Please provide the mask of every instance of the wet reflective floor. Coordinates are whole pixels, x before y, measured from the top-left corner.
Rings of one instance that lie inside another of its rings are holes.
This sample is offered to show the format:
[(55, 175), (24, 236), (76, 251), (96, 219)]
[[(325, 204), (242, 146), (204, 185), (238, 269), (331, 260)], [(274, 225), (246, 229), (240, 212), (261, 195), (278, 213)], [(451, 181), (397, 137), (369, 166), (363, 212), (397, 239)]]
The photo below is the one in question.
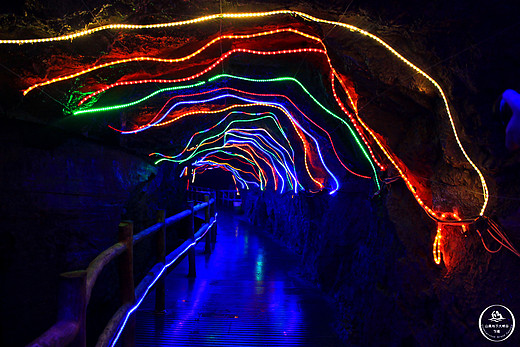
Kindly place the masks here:
[(199, 243), (196, 250), (196, 278), (187, 278), (188, 262), (186, 257), (166, 278), (166, 313), (154, 313), (154, 292), (150, 293), (137, 312), (136, 345), (141, 346), (342, 346), (334, 332), (335, 312), (320, 290), (300, 277), (300, 258), (273, 240), (269, 236), (229, 214), (220, 213), (218, 217), (218, 235), (215, 247), (210, 255), (204, 254), (204, 242)]

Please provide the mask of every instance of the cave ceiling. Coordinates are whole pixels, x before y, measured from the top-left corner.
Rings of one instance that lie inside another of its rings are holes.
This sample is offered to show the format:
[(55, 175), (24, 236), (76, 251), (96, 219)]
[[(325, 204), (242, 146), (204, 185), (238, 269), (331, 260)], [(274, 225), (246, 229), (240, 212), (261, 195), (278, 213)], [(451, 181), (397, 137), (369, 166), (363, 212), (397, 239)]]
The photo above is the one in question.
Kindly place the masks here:
[[(341, 188), (341, 182), (351, 179), (372, 179), (375, 193), (389, 181), (400, 178), (427, 214), (435, 220), (475, 219), (484, 214), (489, 198), (488, 188), (480, 168), (483, 160), (479, 150), (484, 132), (473, 118), (464, 116), (462, 107), (472, 102), (452, 103), (461, 92), (459, 67), (446, 69), (441, 58), (452, 53), (453, 38), (446, 34), (475, 18), (456, 20), (467, 7), (462, 1), (448, 8), (443, 2), (421, 6), (410, 4), (401, 9), (386, 7), (376, 1), (351, 6), (337, 1), (258, 3), (199, 1), (130, 1), (98, 2), (56, 2), (26, 1), (24, 5), (8, 7), (0, 18), (1, 101), (3, 117), (62, 129), (134, 152), (155, 162), (174, 161), (182, 169), (189, 164), (201, 171), (218, 168), (231, 172), (245, 188), (248, 184), (284, 192), (334, 193)], [(478, 78), (466, 76), (464, 83), (469, 100), (476, 94)], [(245, 16), (218, 15), (221, 13), (250, 13)], [(500, 145), (490, 143), (490, 152)], [(457, 60), (445, 63), (459, 64)]]

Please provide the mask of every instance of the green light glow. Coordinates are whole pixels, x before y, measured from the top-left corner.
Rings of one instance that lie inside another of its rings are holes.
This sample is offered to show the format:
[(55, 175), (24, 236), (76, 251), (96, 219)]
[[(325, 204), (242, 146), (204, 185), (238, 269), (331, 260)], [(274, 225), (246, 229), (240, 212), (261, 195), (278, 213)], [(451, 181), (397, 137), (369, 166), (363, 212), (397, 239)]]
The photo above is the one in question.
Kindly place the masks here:
[(295, 78), (291, 77), (281, 77), (269, 79), (255, 79), (227, 74), (220, 74), (215, 76), (208, 79), (208, 83), (220, 78), (226, 77), (241, 80), (252, 82), (261, 83), (271, 82), (288, 81), (294, 82), (299, 85), (304, 92), (321, 108), (326, 112), (342, 122), (348, 129), (353, 137), (372, 168), (374, 173), (374, 180), (378, 188), (381, 189), (380, 184), (379, 186), (377, 171), (374, 165), (370, 156), (361, 142), (358, 135), (347, 121), (337, 115), (331, 111), (318, 101), (306, 88), (300, 81)]
[(98, 108), (93, 108), (73, 111), (72, 114), (75, 115), (91, 113), (104, 112), (112, 111), (133, 106), (143, 102), (153, 97), (158, 94), (170, 91), (186, 89), (203, 85), (206, 82), (201, 81), (196, 83), (188, 85), (170, 87), (166, 88), (160, 89), (142, 98), (135, 101), (129, 103), (110, 106)]
[(220, 74), (210, 78), (206, 81), (201, 81), (194, 84), (160, 89), (145, 97), (135, 101), (125, 104), (116, 105), (99, 108), (95, 108), (73, 111), (73, 115), (109, 111), (133, 106), (150, 98), (160, 93), (168, 91), (185, 89), (193, 87), (198, 87), (222, 78), (229, 78), (251, 82), (258, 83), (281, 82), (294, 82), (322, 109), (327, 113), (332, 116), (346, 126), (360, 149), (370, 165), (374, 173), (374, 181), (378, 189), (381, 189), (378, 179), (377, 170), (370, 156), (365, 147), (360, 140), (357, 133), (347, 121), (330, 110), (318, 101), (298, 79), (291, 77), (282, 77), (267, 79), (256, 79), (228, 74)]

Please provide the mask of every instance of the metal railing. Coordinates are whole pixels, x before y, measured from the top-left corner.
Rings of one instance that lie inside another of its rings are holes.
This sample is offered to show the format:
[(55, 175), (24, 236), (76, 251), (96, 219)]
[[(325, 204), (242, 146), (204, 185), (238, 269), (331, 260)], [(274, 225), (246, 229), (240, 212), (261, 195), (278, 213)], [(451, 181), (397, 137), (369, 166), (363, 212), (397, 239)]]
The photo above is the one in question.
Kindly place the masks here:
[(217, 197), (220, 202), (221, 206), (235, 206), (236, 204), (240, 205), (242, 201), (242, 199), (239, 194), (236, 190), (221, 190), (217, 191)]
[(235, 206), (235, 204), (240, 205), (242, 201), (242, 198), (237, 190), (213, 190), (209, 188), (194, 186), (190, 186), (188, 192), (188, 199), (195, 201), (202, 201), (202, 197), (205, 195), (211, 195), (216, 199), (219, 206)]
[(216, 199), (216, 191), (212, 189), (203, 187), (191, 186), (190, 186), (187, 192), (188, 201), (189, 200), (197, 202), (201, 202), (205, 201), (203, 200), (205, 195), (209, 195), (211, 197)]
[[(196, 205), (191, 200), (189, 209), (166, 218), (164, 210), (160, 210), (158, 214), (158, 223), (133, 236), (133, 223), (129, 221), (124, 221), (119, 224), (118, 242), (101, 253), (90, 263), (86, 270), (68, 272), (60, 275), (58, 314), (57, 323), (27, 346), (86, 346), (86, 311), (96, 279), (107, 264), (119, 256), (119, 276), (122, 305), (113, 316), (98, 339), (96, 347), (113, 346), (120, 339), (124, 346), (133, 345), (135, 322), (135, 315), (132, 315), (152, 287), (156, 289), (156, 310), (161, 311), (165, 309), (165, 300), (164, 275), (168, 267), (175, 266), (187, 255), (189, 262), (189, 276), (196, 276), (194, 246), (205, 237), (205, 252), (211, 252), (211, 245), (216, 239), (216, 200), (205, 194), (203, 203)], [(133, 253), (134, 245), (152, 236), (156, 236), (156, 254), (157, 262), (138, 285), (134, 288)], [(172, 252), (166, 255), (166, 228), (186, 218), (189, 218), (189, 238)], [(194, 228), (194, 219), (195, 213), (204, 209), (205, 216), (203, 225), (195, 232)]]

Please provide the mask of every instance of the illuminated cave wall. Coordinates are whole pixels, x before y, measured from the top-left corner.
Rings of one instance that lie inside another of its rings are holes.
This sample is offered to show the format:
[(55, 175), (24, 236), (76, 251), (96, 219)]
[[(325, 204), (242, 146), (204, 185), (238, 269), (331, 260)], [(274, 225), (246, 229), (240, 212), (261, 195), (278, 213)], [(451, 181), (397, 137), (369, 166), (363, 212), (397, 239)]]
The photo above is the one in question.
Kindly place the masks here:
[[(519, 258), (505, 249), (495, 255), (486, 252), (475, 228), (447, 227), (442, 228), (442, 263), (437, 265), (432, 254), (437, 225), (425, 213), (409, 190), (417, 187), (421, 199), (435, 212), (456, 212), (464, 218), (477, 216), (485, 198), (479, 177), (462, 154), (456, 142), (441, 98), (433, 85), (390, 54), (380, 44), (335, 26), (322, 25), (286, 14), (282, 25), (324, 38), (328, 54), (346, 88), (335, 87), (353, 118), (355, 109), (347, 103), (346, 90), (357, 99), (359, 115), (407, 171), (405, 176), (412, 180), (408, 189), (370, 136), (364, 131), (377, 159), (389, 167), (380, 177), (384, 188), (379, 194), (373, 181), (350, 175), (335, 157), (335, 151), (352, 171), (373, 177), (371, 167), (346, 127), (339, 121), (324, 116), (299, 87), (290, 84), (253, 88), (255, 93), (285, 93), (327, 130), (336, 147), (332, 148), (325, 133), (301, 117), (301, 124), (309, 131), (310, 168), (323, 187), (307, 176), (304, 147), (295, 147), (295, 166), (306, 192), (281, 194), (272, 192), (274, 177), (264, 193), (256, 190), (246, 193), (245, 213), (253, 222), (261, 224), (303, 255), (310, 276), (335, 297), (345, 317), (338, 327), (350, 343), (374, 344), (390, 342), (395, 345), (454, 343), (471, 346), (483, 342), (477, 327), (478, 314), (490, 304), (501, 303), (520, 313), (520, 302), (517, 297)], [(504, 127), (492, 116), (492, 106), (503, 89), (518, 87), (518, 58), (520, 38), (514, 28), (513, 5), (446, 1), (395, 6), (382, 1), (352, 3), (346, 11), (344, 2), (285, 2), (274, 4), (223, 2), (225, 13), (291, 8), (322, 18), (350, 23), (379, 36), (439, 82), (445, 91), (463, 147), (485, 176), (491, 194), (485, 215), (500, 223), (514, 245), (519, 243), (519, 157), (504, 149)], [(69, 111), (84, 110), (97, 104), (77, 108), (77, 102), (98, 87), (134, 79), (190, 76), (215, 62), (214, 58), (234, 48), (260, 50), (321, 49), (320, 44), (293, 33), (235, 43), (215, 43), (199, 61), (179, 64), (179, 71), (171, 72), (170, 67), (139, 62), (109, 68), (31, 91), (23, 99), (20, 91), (55, 76), (66, 75), (93, 64), (145, 54), (185, 56), (217, 36), (218, 32), (247, 34), (280, 29), (278, 18), (223, 22), (213, 21), (200, 25), (143, 33), (104, 32), (70, 42), (46, 45), (1, 46), (2, 64), (9, 68), (0, 71), (3, 117), (61, 127), (86, 137), (146, 156), (154, 151), (170, 156), (183, 151), (193, 133), (214, 126), (215, 118), (178, 119), (174, 125), (123, 136), (106, 126), (133, 131), (146, 124), (164, 103), (148, 103), (137, 110), (71, 116)], [(94, 1), (85, 1), (91, 12), (75, 2), (57, 4), (53, 12), (37, 1), (28, 1), (23, 11), (2, 17), (2, 40), (36, 36), (49, 37), (102, 24), (127, 22), (144, 24), (184, 19), (219, 12), (218, 2), (116, 1), (102, 8)], [(325, 107), (347, 119), (331, 93), (326, 58), (309, 50), (267, 58), (258, 55), (234, 54), (214, 66), (214, 71), (199, 80), (207, 84), (192, 93), (207, 92), (211, 86), (207, 78), (221, 72), (270, 79), (285, 75), (297, 77)], [(154, 89), (131, 85), (100, 95), (100, 106), (120, 104), (146, 95)], [(334, 181), (320, 162), (310, 136), (322, 145), (323, 159), (337, 176), (341, 188), (334, 195)], [(194, 104), (188, 111), (211, 111), (228, 103), (222, 102)], [(211, 87), (247, 88), (251, 84), (221, 79)], [(492, 250), (499, 246), (484, 232), (483, 237)], [(273, 130), (272, 122), (265, 119), (254, 124)], [(292, 131), (287, 119), (280, 120), (283, 130)], [(266, 112), (261, 106), (255, 106), (252, 112)], [(296, 129), (289, 138), (298, 140)], [(173, 112), (165, 122), (180, 114)]]

